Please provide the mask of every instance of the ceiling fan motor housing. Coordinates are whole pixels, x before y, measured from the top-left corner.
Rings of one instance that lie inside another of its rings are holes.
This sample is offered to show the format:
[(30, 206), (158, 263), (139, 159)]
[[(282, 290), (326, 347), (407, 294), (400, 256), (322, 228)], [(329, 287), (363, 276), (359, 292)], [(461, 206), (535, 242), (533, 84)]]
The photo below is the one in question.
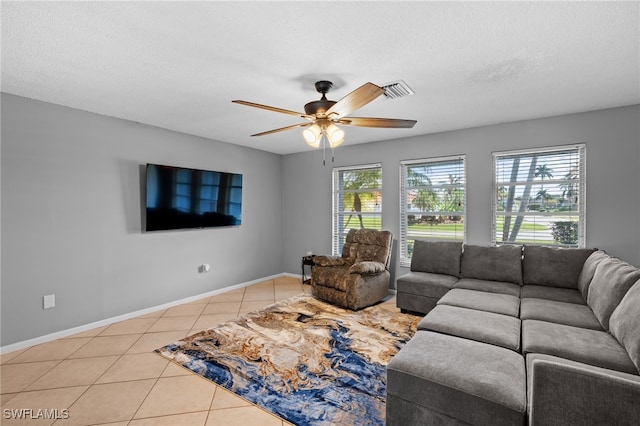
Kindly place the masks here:
[(327, 100), (326, 95), (332, 87), (334, 83), (324, 80), (315, 82), (315, 87), (318, 92), (322, 94), (322, 98), (320, 100), (307, 103), (304, 108), (307, 115), (316, 115), (317, 118), (323, 118), (326, 111), (330, 109), (337, 101)]

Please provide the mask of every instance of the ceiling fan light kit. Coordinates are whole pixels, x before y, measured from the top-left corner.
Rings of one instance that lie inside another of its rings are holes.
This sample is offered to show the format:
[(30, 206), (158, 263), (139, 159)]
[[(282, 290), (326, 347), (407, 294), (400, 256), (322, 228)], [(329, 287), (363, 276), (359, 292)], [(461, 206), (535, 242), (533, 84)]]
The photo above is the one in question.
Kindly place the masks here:
[(351, 126), (387, 128), (412, 128), (417, 120), (363, 117), (348, 117), (349, 114), (366, 105), (385, 93), (385, 89), (379, 87), (372, 83), (366, 83), (336, 102), (328, 99), (326, 95), (333, 85), (330, 81), (322, 80), (315, 83), (315, 89), (323, 95), (320, 100), (310, 102), (304, 105), (305, 114), (293, 111), (245, 101), (237, 100), (231, 101), (244, 105), (296, 116), (306, 119), (308, 122), (284, 127), (255, 134), (251, 136), (261, 136), (301, 127), (307, 127), (303, 132), (304, 139), (311, 148), (319, 148), (321, 143), (326, 140), (332, 149), (343, 143), (345, 134), (343, 130), (335, 124)]

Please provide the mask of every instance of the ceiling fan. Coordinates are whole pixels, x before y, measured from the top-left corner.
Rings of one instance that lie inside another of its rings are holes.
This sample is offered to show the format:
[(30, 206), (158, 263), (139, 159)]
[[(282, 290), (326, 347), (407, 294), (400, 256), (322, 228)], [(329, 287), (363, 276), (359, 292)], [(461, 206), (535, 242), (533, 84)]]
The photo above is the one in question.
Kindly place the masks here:
[(384, 93), (384, 89), (372, 83), (366, 83), (353, 91), (338, 101), (328, 100), (326, 95), (334, 84), (329, 81), (323, 80), (315, 83), (315, 89), (323, 95), (320, 100), (308, 102), (304, 107), (305, 113), (239, 100), (233, 100), (232, 102), (244, 105), (296, 116), (303, 118), (309, 121), (255, 134), (250, 136), (262, 136), (301, 127), (309, 127), (302, 132), (305, 140), (310, 147), (318, 148), (324, 136), (332, 149), (344, 142), (344, 131), (336, 125), (385, 128), (412, 128), (417, 121), (413, 120), (365, 117), (349, 117), (350, 114), (366, 105)]

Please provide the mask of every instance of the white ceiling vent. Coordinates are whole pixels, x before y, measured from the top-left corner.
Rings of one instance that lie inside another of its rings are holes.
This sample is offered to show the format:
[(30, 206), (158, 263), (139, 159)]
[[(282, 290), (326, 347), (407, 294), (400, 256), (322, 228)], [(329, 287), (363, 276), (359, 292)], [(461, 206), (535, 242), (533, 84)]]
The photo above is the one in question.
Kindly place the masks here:
[(415, 94), (414, 92), (403, 80), (399, 80), (394, 82), (383, 85), (382, 88), (385, 90), (383, 99), (395, 99)]

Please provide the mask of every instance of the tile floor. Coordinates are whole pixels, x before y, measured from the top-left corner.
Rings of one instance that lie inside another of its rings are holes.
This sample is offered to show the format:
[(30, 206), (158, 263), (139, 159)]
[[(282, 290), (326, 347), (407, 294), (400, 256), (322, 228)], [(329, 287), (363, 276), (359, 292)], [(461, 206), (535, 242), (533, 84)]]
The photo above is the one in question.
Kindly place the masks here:
[[(177, 306), (25, 349), (1, 355), (0, 377), (1, 401), (0, 424), (5, 425), (31, 424), (36, 425), (128, 425), (132, 426), (153, 425), (273, 425), (282, 426), (289, 423), (152, 352), (157, 348), (199, 331), (286, 298), (310, 291), (310, 287), (294, 277), (281, 277), (240, 289)], [(46, 417), (40, 410), (58, 410), (58, 420), (40, 419), (23, 420), (9, 419), (12, 409), (34, 410), (27, 417)]]

